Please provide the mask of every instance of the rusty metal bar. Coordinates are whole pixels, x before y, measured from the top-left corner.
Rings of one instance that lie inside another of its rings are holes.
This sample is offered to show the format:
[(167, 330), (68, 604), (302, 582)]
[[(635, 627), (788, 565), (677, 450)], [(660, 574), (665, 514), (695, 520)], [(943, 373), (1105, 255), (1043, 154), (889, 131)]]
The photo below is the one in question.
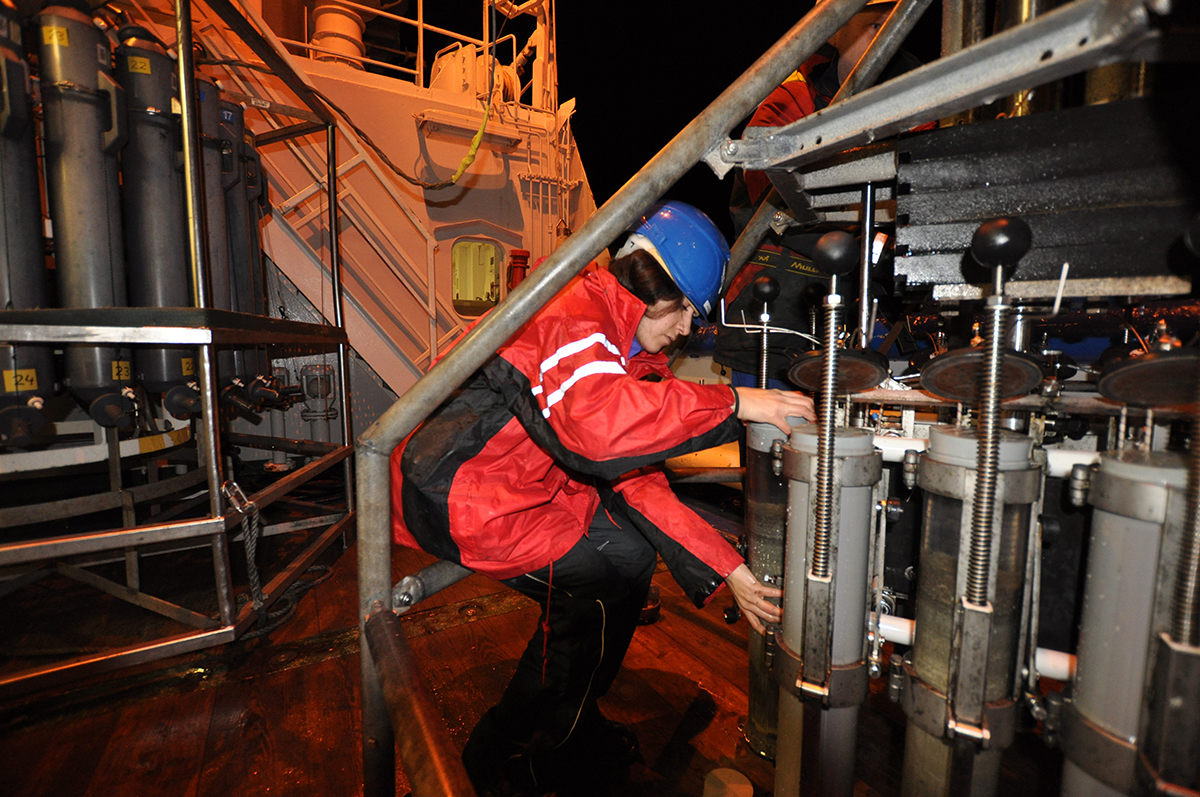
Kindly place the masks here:
[(397, 738), (402, 766), (409, 780), (414, 797), (474, 797), (475, 794), (444, 721), (415, 663), (397, 615), (379, 604), (365, 623), (366, 637)]

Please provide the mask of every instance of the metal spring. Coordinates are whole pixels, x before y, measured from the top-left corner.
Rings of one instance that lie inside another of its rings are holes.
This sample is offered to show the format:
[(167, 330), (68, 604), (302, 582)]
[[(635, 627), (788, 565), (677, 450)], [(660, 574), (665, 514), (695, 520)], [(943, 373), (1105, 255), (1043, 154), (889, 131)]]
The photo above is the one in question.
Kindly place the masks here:
[(824, 355), (819, 423), (815, 528), (812, 565), (812, 572), (815, 577), (828, 578), (830, 574), (830, 545), (832, 536), (833, 466), (835, 447), (836, 379), (839, 349), (838, 345), (838, 330), (840, 326), (843, 308), (839, 296), (831, 294), (827, 297), (825, 308)]
[(986, 359), (984, 363), (978, 426), (977, 475), (973, 509), (966, 589), (966, 600), (978, 605), (987, 604), (993, 529), (993, 519), (999, 454), (1000, 430), (999, 418), (1002, 354), (1009, 308), (1001, 302), (992, 305), (987, 340)]
[[(1172, 603), (1171, 636), (1174, 641), (1191, 646), (1200, 645), (1200, 620), (1197, 616), (1200, 605), (1200, 404), (1198, 404), (1191, 431), (1188, 483), (1188, 524), (1185, 528), (1177, 568), (1176, 580)], [(1196, 399), (1200, 402), (1200, 375), (1197, 375)]]

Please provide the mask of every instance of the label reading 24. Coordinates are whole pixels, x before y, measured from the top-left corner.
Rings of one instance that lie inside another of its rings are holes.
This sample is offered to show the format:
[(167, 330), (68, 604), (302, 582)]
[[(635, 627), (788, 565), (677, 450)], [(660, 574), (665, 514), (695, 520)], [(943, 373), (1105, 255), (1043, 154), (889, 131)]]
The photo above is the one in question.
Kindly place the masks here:
[(3, 370), (4, 393), (16, 393), (28, 391), (34, 391), (38, 389), (37, 373), (35, 369)]

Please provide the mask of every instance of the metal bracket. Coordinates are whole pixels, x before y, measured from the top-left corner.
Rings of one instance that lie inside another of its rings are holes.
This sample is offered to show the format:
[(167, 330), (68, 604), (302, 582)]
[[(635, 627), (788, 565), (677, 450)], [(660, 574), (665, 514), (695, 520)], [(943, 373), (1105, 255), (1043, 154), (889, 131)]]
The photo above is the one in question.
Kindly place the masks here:
[(735, 164), (726, 160), (725, 156), (732, 156), (736, 154), (738, 146), (736, 141), (720, 141), (703, 155), (702, 160), (712, 169), (718, 180), (722, 179), (733, 169)]
[[(947, 736), (960, 732), (973, 735), (967, 730), (973, 726), (983, 727), (983, 708), (986, 689), (987, 666), (993, 616), (992, 604), (977, 605), (961, 597), (955, 611), (955, 635), (951, 655), (951, 690), (948, 696), (947, 717)], [(987, 734), (984, 729), (980, 734), (986, 743)]]

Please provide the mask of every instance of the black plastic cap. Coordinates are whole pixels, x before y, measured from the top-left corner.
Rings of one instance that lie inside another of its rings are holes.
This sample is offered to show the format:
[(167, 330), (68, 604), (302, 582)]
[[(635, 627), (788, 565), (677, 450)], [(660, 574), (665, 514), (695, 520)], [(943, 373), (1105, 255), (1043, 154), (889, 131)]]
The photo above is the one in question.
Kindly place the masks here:
[(841, 276), (852, 273), (859, 265), (860, 254), (858, 243), (854, 236), (844, 231), (835, 231), (824, 234), (817, 242), (813, 251), (813, 262), (824, 274)]
[(773, 277), (764, 275), (755, 279), (752, 285), (752, 294), (755, 301), (762, 303), (769, 303), (777, 299), (780, 293), (780, 286), (777, 280)]
[(1032, 242), (1032, 235), (1029, 227), (1020, 217), (1003, 217), (981, 224), (974, 234), (970, 249), (972, 255), (979, 264), (989, 268), (1015, 266), (1030, 249)]

